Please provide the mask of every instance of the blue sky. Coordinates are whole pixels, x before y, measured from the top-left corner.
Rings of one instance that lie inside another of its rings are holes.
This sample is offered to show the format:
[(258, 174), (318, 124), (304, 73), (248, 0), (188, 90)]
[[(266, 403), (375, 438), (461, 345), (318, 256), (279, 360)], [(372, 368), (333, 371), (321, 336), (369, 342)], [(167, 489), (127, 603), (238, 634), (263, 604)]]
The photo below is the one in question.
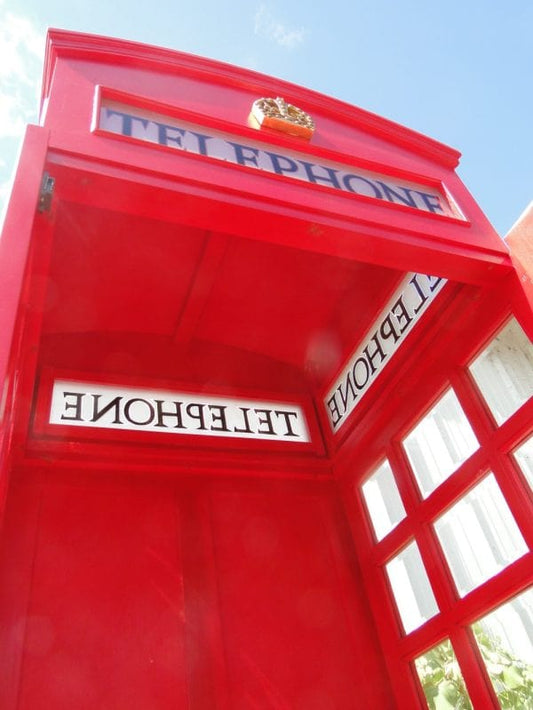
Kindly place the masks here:
[(114, 0), (0, 0), (0, 203), (5, 200), (24, 124), (35, 122), (46, 28), (56, 27), (125, 38), (202, 55), (261, 71), (336, 97), (421, 132), (462, 151), (459, 174), (502, 237), (533, 198), (533, 94), (531, 84), (533, 69), (533, 3), (528, 0), (450, 0), (444, 4), (421, 0), (358, 0), (331, 2), (294, 0), (288, 2), (252, 0), (161, 0), (157, 2)]

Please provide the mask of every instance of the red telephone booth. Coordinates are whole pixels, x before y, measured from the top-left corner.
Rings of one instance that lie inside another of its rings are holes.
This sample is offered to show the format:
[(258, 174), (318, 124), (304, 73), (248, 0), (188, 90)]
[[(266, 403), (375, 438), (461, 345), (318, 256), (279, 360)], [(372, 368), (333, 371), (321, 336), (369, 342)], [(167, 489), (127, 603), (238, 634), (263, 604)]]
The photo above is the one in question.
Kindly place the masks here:
[(452, 149), (365, 111), (279, 80), (197, 57), (112, 39), (51, 30), (43, 80), (41, 123), (27, 130), (0, 246), (2, 277), (0, 365), (3, 382), (0, 462), (3, 517), (0, 542), (0, 705), (4, 710), (213, 708), (297, 710), (526, 707), (531, 698), (533, 486), (531, 265), (525, 235), (528, 218), (515, 229), (507, 245), (496, 235), (454, 171), (460, 155)]

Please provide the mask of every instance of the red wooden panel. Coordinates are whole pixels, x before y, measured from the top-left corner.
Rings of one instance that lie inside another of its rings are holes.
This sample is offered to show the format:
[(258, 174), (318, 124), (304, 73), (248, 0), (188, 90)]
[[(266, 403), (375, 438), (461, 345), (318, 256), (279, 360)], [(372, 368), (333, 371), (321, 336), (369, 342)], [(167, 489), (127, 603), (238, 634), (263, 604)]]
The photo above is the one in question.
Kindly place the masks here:
[(104, 483), (99, 485), (47, 486), (44, 490), (35, 552), (30, 601), (27, 610), (18, 708), (26, 710), (70, 708), (110, 710), (187, 707), (183, 636), (183, 593), (178, 551), (177, 518), (174, 497), (147, 487)]
[(11, 486), (2, 529), (0, 552), (0, 706), (3, 710), (16, 710), (19, 691), (19, 681), (30, 591), (35, 542), (38, 527), (41, 502), (41, 491), (38, 487)]
[(219, 581), (221, 612), (227, 663), (231, 684), (233, 709), (325, 710), (360, 707), (377, 709), (391, 707), (388, 684), (377, 659), (374, 631), (368, 616), (368, 608), (353, 583), (358, 581), (353, 559), (339, 543), (341, 529), (328, 496), (314, 496), (267, 490), (262, 496), (255, 493), (226, 493), (212, 495), (215, 554)]

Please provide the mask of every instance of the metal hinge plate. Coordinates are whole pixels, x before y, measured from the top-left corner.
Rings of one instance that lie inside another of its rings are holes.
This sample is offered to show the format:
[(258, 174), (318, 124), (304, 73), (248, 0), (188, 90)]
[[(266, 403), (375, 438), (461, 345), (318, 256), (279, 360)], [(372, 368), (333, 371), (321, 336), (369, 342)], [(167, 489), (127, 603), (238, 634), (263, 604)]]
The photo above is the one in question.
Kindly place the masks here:
[(51, 207), (52, 199), (54, 190), (55, 180), (49, 173), (45, 172), (44, 171), (39, 195), (38, 210), (40, 212), (48, 212)]

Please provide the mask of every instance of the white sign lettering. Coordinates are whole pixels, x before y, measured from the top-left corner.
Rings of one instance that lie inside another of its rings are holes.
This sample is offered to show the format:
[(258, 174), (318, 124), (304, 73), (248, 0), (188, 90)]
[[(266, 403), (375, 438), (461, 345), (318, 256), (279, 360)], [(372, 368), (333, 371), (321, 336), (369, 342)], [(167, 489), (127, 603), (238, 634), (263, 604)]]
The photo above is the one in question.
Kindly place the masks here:
[(349, 360), (324, 398), (324, 402), (332, 430), (337, 432), (358, 404), (373, 382), (389, 361), (430, 303), (445, 283), (444, 279), (410, 272), (405, 278)]
[(301, 153), (286, 151), (282, 153), (266, 148), (260, 142), (235, 140), (231, 135), (179, 121), (173, 118), (142, 111), (133, 107), (112, 102), (107, 102), (101, 105), (98, 128), (109, 133), (120, 135), (182, 151), (252, 168), (317, 185), (326, 186), (340, 191), (411, 208), (420, 211), (462, 219), (460, 212), (443, 191), (425, 185), (421, 185), (323, 160), (317, 161), (315, 157)]
[(54, 383), (49, 422), (54, 424), (124, 430), (163, 432), (167, 433), (269, 440), (277, 440), (287, 442), (310, 442), (310, 437), (302, 408), (297, 405), (214, 396), (187, 394), (183, 393), (57, 380)]

